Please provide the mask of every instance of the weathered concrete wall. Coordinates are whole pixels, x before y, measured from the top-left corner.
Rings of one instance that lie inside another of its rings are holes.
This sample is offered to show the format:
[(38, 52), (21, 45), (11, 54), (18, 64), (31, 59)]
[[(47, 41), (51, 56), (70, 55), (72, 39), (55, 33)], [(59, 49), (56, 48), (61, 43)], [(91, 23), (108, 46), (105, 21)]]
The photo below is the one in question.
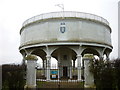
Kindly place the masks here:
[[(66, 19), (62, 20), (58, 19), (52, 20), (52, 19), (38, 23), (32, 24), (24, 28), (23, 29), (21, 33), (21, 46), (26, 45), (39, 43), (43, 43), (48, 42), (46, 43), (57, 42), (65, 41), (70, 42), (90, 42), (97, 43), (106, 44), (111, 46), (111, 39), (110, 28), (102, 24), (96, 22), (96, 23), (92, 21), (77, 19), (73, 19), (74, 18), (70, 19)], [(63, 34), (60, 30), (61, 27), (65, 27), (65, 32), (63, 29)], [(64, 22), (65, 25), (62, 25), (60, 24)]]

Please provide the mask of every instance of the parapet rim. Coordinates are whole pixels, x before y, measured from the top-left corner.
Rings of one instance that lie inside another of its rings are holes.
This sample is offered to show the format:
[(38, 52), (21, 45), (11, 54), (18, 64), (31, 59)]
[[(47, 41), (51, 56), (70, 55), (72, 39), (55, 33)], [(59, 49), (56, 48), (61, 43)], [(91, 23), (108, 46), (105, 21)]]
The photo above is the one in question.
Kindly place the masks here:
[(40, 20), (48, 19), (52, 18), (50, 19), (55, 18), (60, 18), (64, 19), (64, 17), (69, 17), (80, 18), (94, 20), (100, 22), (109, 26), (109, 22), (107, 20), (100, 16), (88, 13), (83, 12), (69, 11), (61, 11), (59, 12), (55, 12), (45, 13), (35, 16), (34, 16), (30, 18), (25, 21), (24, 22), (22, 26), (23, 27), (24, 27), (29, 24)]

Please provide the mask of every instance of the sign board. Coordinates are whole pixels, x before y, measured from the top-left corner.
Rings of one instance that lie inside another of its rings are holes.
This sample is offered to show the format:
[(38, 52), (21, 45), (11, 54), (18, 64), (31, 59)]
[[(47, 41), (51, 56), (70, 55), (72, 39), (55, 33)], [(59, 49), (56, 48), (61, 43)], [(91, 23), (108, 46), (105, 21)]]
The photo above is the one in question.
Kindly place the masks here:
[(58, 70), (53, 69), (52, 71), (51, 69), (51, 78), (56, 79), (58, 74)]
[(56, 75), (52, 75), (52, 78), (56, 78)]
[(51, 73), (53, 75), (57, 75), (58, 73), (58, 71), (54, 70), (52, 70)]

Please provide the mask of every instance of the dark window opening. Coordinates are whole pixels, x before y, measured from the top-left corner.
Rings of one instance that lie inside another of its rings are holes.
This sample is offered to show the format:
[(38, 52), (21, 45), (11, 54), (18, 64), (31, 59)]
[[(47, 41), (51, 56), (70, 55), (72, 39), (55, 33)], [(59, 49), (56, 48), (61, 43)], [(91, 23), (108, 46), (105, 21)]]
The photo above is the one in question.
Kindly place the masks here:
[(67, 55), (63, 55), (63, 59), (66, 60), (67, 60)]

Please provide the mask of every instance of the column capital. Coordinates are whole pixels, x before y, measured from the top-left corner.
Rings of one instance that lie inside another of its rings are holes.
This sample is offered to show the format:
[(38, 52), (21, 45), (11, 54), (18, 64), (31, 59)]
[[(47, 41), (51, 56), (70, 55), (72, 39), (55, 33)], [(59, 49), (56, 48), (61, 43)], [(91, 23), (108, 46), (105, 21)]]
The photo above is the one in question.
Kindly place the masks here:
[(86, 54), (83, 56), (83, 60), (87, 60), (94, 59), (94, 55), (92, 54)]
[(77, 54), (77, 57), (82, 57), (82, 55), (81, 54)]
[(51, 55), (46, 55), (46, 58), (51, 58)]
[(26, 60), (30, 61), (28, 60), (33, 61), (39, 60), (38, 59), (36, 55), (35, 55), (30, 54), (26, 56), (25, 59)]

